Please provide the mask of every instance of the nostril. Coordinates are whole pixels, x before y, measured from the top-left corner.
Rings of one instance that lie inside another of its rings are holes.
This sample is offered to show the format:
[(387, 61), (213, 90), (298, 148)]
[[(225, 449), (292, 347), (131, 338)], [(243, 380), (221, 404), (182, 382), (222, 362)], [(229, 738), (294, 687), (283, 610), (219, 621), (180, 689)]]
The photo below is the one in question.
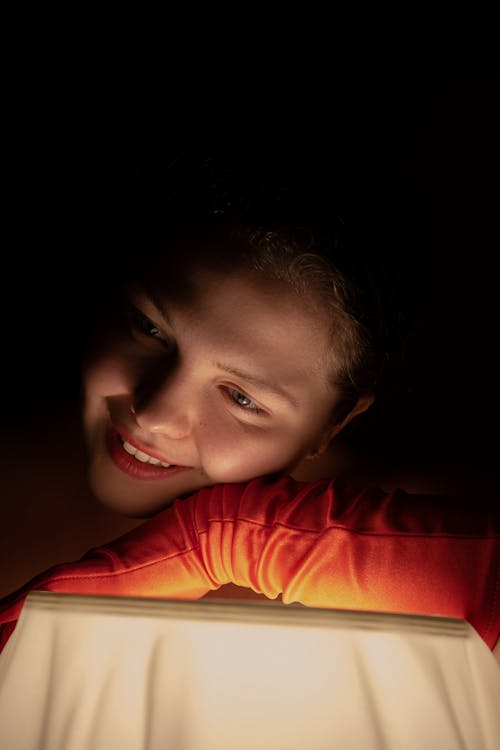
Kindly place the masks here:
[(190, 434), (192, 421), (185, 409), (177, 409), (169, 404), (160, 404), (156, 402), (143, 407), (137, 407), (136, 411), (132, 412), (135, 424), (142, 429), (150, 433), (163, 435), (178, 439), (184, 438)]
[(143, 378), (134, 391), (129, 393), (129, 410), (136, 424), (143, 429), (155, 433), (164, 434), (174, 438), (184, 438), (190, 433), (193, 413), (193, 395), (195, 388), (192, 377), (183, 370), (178, 369), (166, 374), (159, 368), (157, 372), (153, 373), (147, 378)]

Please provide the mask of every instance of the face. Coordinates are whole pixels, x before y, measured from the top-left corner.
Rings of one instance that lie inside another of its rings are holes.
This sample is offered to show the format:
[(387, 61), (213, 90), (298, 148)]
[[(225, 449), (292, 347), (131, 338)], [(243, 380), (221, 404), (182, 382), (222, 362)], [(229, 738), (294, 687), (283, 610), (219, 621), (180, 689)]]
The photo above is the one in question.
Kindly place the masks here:
[(327, 378), (326, 355), (329, 339), (328, 321), (286, 286), (248, 272), (229, 275), (199, 271), (192, 280), (189, 293), (182, 295), (166, 294), (157, 284), (131, 291), (123, 306), (114, 311), (113, 320), (100, 330), (86, 359), (83, 375), (84, 396), (83, 419), (89, 462), (89, 479), (92, 490), (103, 503), (127, 515), (141, 517), (153, 515), (176, 499), (216, 483), (244, 482), (258, 476), (292, 470), (305, 455), (318, 448), (324, 437), (336, 396)]

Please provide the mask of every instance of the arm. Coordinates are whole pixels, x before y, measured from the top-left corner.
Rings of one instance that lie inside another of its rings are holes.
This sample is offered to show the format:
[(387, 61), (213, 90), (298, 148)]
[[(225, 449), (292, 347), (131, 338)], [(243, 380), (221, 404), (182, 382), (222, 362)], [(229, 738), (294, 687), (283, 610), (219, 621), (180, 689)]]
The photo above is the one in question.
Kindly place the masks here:
[(433, 614), (468, 619), (492, 650), (500, 635), (500, 538), (498, 520), (490, 510), (460, 508), (437, 496), (412, 495), (399, 491), (389, 493), (376, 489), (353, 493), (343, 482), (327, 480), (304, 484), (287, 477), (277, 480), (262, 477), (247, 484), (221, 485), (202, 490), (169, 508), (107, 546), (92, 550), (79, 561), (53, 567), (4, 600), (0, 605), (0, 623), (15, 623), (29, 589), (41, 589), (61, 592), (194, 599), (229, 582), (244, 586), (273, 599), (282, 594), (284, 604), (297, 601), (308, 606)]

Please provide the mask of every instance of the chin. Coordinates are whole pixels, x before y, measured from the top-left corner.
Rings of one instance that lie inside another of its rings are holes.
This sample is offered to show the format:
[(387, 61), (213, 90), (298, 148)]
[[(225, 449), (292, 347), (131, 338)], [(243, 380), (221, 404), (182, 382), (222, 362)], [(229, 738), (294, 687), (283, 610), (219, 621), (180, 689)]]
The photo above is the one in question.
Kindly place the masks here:
[(135, 498), (127, 498), (122, 495), (118, 496), (114, 493), (104, 491), (99, 487), (95, 489), (91, 486), (94, 495), (98, 501), (108, 509), (125, 517), (137, 519), (145, 519), (153, 517), (173, 503), (175, 498), (168, 500), (164, 498), (160, 501), (143, 500), (139, 501)]
[(90, 466), (88, 473), (88, 482), (91, 492), (98, 501), (107, 508), (121, 515), (132, 518), (148, 518), (155, 515), (173, 503), (177, 496), (169, 496), (168, 493), (162, 492), (161, 497), (156, 494), (152, 494), (150, 488), (144, 487), (131, 487), (128, 482), (120, 477), (111, 477), (106, 473), (100, 472), (98, 467)]

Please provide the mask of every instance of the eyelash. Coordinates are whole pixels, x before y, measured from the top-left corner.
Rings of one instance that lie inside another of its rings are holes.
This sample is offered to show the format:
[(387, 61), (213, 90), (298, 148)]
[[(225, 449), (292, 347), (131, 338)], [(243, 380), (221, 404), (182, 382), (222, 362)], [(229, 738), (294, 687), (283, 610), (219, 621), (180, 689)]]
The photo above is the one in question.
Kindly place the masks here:
[[(137, 330), (139, 334), (153, 340), (158, 341), (167, 346), (169, 342), (161, 332), (159, 327), (138, 309), (132, 306), (129, 311), (129, 319), (131, 327)], [(160, 335), (153, 335), (152, 330), (156, 331)]]
[[(244, 411), (249, 412), (253, 414), (260, 415), (264, 413), (264, 410), (260, 407), (249, 397), (243, 392), (235, 388), (225, 386), (225, 392), (230, 400), (237, 406)], [(245, 405), (238, 402), (238, 397), (245, 399), (250, 402), (253, 406)]]
[[(139, 310), (132, 306), (129, 311), (130, 324), (133, 328), (137, 329), (140, 334), (150, 339), (158, 341), (162, 344), (169, 345), (168, 341), (161, 332), (158, 326)], [(236, 388), (225, 386), (224, 391), (229, 400), (243, 411), (251, 413), (255, 415), (261, 415), (265, 413), (259, 405), (243, 392)], [(250, 404), (243, 404), (239, 403), (238, 398), (246, 399)], [(147, 329), (152, 329), (160, 334), (160, 336), (156, 336)]]

